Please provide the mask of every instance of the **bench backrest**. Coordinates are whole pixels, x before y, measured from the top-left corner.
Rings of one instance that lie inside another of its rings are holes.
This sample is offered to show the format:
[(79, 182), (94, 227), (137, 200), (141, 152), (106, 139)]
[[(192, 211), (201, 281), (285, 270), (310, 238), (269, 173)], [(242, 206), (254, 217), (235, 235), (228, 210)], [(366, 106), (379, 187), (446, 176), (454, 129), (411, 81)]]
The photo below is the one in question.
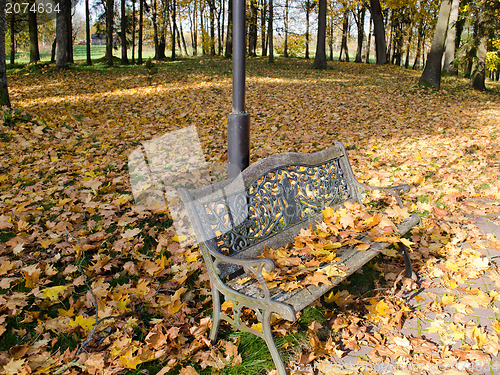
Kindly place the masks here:
[(262, 253), (265, 246), (276, 248), (292, 241), (301, 229), (307, 226), (318, 218), (324, 208), (336, 206), (347, 200), (360, 202), (361, 197), (354, 183), (355, 179), (344, 146), (336, 141), (332, 147), (312, 154), (290, 153), (276, 154), (252, 164), (235, 179), (223, 181), (191, 191), (184, 191), (182, 195), (197, 238), (207, 259), (206, 249), (226, 255), (240, 257), (254, 257)]

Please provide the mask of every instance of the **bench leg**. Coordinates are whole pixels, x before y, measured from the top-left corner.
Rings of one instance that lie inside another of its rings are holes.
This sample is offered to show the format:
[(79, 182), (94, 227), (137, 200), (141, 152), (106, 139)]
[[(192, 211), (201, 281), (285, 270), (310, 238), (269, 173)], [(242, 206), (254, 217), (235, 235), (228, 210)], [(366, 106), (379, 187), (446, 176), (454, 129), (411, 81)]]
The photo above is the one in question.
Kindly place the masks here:
[(278, 375), (287, 375), (286, 369), (283, 362), (280, 354), (274, 341), (272, 334), (270, 320), (272, 314), (268, 311), (264, 310), (262, 316), (262, 321), (263, 335), (266, 343), (270, 352), (276, 368)]
[(417, 276), (412, 267), (411, 260), (409, 256), (409, 254), (407, 250), (407, 246), (400, 242), (399, 244), (398, 242), (399, 249), (402, 251), (405, 265), (405, 276), (406, 278), (410, 278), (416, 281), (418, 277)]
[(210, 339), (213, 345), (217, 343), (217, 338), (218, 330), (220, 325), (221, 317), (221, 298), (219, 290), (212, 285), (212, 298), (213, 306), (212, 319), (212, 323), (210, 335)]

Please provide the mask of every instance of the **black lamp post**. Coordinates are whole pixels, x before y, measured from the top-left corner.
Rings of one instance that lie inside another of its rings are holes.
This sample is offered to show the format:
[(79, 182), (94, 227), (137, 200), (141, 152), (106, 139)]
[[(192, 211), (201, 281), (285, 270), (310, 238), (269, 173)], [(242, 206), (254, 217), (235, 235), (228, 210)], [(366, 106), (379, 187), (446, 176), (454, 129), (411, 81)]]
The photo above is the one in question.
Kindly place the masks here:
[(250, 134), (250, 129), (249, 114), (245, 112), (245, 83), (246, 27), (246, 19), (245, 15), (246, 7), (246, 0), (233, 0), (233, 43), (232, 64), (233, 68), (232, 75), (233, 105), (232, 112), (228, 116), (228, 160), (229, 164), (228, 169), (229, 176), (233, 177), (246, 168), (249, 164)]

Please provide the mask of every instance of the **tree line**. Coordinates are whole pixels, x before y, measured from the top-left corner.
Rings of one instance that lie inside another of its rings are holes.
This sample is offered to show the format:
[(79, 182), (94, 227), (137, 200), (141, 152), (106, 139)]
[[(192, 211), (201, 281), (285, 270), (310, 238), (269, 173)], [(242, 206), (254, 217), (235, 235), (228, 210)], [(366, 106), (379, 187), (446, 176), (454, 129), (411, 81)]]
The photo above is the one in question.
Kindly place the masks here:
[[(276, 33), (280, 35), (279, 54), (285, 57), (300, 54), (307, 59), (312, 57), (313, 42), (315, 38), (314, 67), (325, 68), (328, 60), (368, 62), (373, 53), (377, 64), (393, 64), (415, 69), (425, 66), (419, 84), (440, 88), (441, 74), (460, 75), (471, 78), (470, 87), (484, 91), (485, 76), (498, 80), (500, 73), (500, 1), (493, 0), (341, 0), (247, 0), (247, 51), (249, 56), (266, 55), (272, 64), (276, 48)], [(230, 58), (232, 47), (232, 0), (53, 0), (58, 8), (55, 19), (55, 36), (52, 45), (52, 59), (58, 67), (64, 68), (73, 61), (74, 27), (73, 22), (75, 5), (79, 1), (83, 1), (85, 10), (86, 64), (91, 65), (91, 27), (106, 34), (106, 60), (109, 67), (114, 64), (113, 49), (121, 48), (121, 64), (143, 63), (143, 47), (146, 33), (154, 46), (155, 59), (175, 58), (179, 55), (222, 55)], [(14, 60), (17, 40), (23, 29), (29, 44), (30, 63), (35, 63), (40, 60), (38, 35), (41, 23), (48, 22), (47, 15), (34, 12), (5, 13), (6, 4), (18, 2), (34, 4), (36, 0), (0, 0), (0, 103), (9, 105), (6, 76), (6, 34), (9, 38), (11, 64)], [(349, 51), (349, 44), (356, 46), (354, 54)], [(91, 25), (91, 12), (97, 20)], [(339, 49), (338, 56), (334, 56), (334, 49)]]

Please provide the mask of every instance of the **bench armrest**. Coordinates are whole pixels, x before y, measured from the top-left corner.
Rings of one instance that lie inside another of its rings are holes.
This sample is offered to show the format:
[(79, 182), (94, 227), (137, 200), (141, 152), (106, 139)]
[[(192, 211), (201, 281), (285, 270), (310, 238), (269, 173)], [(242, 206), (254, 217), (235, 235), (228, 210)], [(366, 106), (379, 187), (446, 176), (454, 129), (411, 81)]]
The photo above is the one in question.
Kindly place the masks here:
[(241, 266), (246, 274), (256, 279), (262, 289), (263, 295), (263, 300), (270, 300), (271, 298), (270, 292), (266, 282), (263, 275), (263, 269), (267, 272), (272, 272), (275, 268), (274, 261), (268, 258), (258, 259), (239, 259), (231, 257), (216, 253), (211, 251), (212, 256), (215, 258), (214, 263), (214, 267), (217, 271), (219, 264), (228, 264), (232, 265)]
[[(273, 300), (268, 286), (263, 275), (263, 271), (272, 272), (275, 268), (274, 260), (267, 258), (240, 259), (226, 256), (208, 249), (212, 257), (213, 261), (211, 267), (211, 279), (217, 289), (223, 294), (230, 299), (238, 303), (251, 308), (266, 308), (278, 314), (285, 319), (293, 322), (296, 318), (296, 313), (291, 305)], [(255, 287), (256, 295), (249, 295), (245, 292), (241, 290), (236, 290), (221, 279), (218, 274), (213, 275), (213, 272), (218, 273), (220, 264), (234, 265), (242, 267), (246, 275), (257, 281)]]
[(368, 190), (380, 190), (386, 193), (393, 195), (401, 208), (405, 207), (404, 206), (400, 196), (401, 193), (407, 193), (411, 190), (411, 186), (407, 184), (402, 184), (386, 187), (380, 187), (367, 185), (360, 183), (356, 180), (356, 184), (361, 190), (361, 192)]

